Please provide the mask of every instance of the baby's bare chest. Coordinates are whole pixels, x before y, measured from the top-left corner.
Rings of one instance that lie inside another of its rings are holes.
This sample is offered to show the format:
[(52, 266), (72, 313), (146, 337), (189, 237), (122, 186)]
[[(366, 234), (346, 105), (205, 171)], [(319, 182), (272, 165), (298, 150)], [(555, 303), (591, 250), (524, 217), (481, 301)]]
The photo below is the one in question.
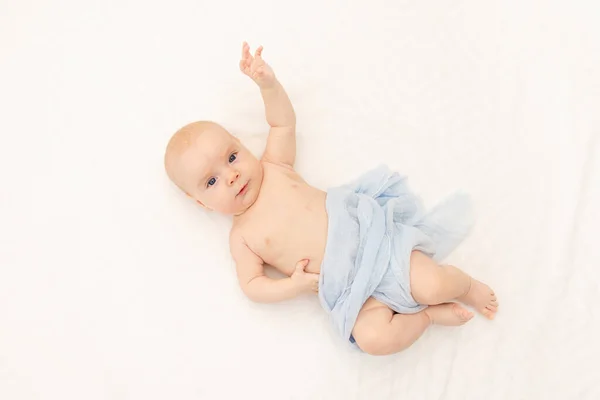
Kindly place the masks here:
[(249, 247), (267, 263), (285, 272), (291, 272), (296, 262), (303, 258), (309, 258), (314, 261), (311, 266), (319, 265), (326, 244), (327, 228), (327, 216), (325, 206), (326, 193), (311, 186), (298, 177), (275, 173), (265, 173), (261, 194), (255, 205), (253, 211), (243, 223), (242, 233)]

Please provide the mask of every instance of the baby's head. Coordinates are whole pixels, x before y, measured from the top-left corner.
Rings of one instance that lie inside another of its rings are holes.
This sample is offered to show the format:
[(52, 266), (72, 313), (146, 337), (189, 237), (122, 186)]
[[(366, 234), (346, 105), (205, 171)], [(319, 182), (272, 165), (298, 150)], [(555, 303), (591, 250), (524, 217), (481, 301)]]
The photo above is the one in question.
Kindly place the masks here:
[(233, 136), (218, 124), (207, 121), (200, 121), (186, 125), (174, 134), (167, 145), (164, 161), (167, 174), (174, 183), (189, 196), (208, 209), (231, 215), (239, 215), (248, 209), (256, 200), (262, 183), (263, 175), (262, 167), (258, 159), (245, 148), (238, 139)]

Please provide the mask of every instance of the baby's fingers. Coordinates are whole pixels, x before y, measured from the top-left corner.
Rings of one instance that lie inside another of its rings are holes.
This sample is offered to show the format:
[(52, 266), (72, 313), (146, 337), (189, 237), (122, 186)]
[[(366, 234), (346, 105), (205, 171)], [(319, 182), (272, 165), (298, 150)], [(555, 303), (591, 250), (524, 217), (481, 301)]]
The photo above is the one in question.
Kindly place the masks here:
[(243, 64), (245, 68), (249, 68), (251, 65), (253, 61), (253, 57), (251, 55), (249, 51), (249, 46), (245, 41), (242, 48), (242, 53), (241, 57), (240, 66)]
[(304, 268), (308, 265), (309, 261), (310, 260), (305, 259), (298, 261), (295, 267), (296, 272), (299, 273), (305, 273), (304, 270)]
[(242, 57), (243, 59), (249, 57), (250, 55), (249, 50), (249, 46), (247, 42), (243, 42), (242, 51)]
[(319, 282), (319, 274), (311, 274), (311, 287), (313, 291), (318, 292)]
[(259, 46), (256, 51), (255, 54), (255, 58), (261, 58), (261, 55), (263, 50), (263, 46)]

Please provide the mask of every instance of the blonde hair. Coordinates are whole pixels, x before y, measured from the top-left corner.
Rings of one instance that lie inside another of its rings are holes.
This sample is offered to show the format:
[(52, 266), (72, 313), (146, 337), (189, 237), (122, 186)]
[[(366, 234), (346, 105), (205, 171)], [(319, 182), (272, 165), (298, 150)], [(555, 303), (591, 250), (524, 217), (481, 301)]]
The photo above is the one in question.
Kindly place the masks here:
[(197, 121), (185, 125), (174, 133), (167, 144), (164, 156), (164, 167), (168, 177), (173, 183), (183, 191), (186, 192), (177, 176), (177, 163), (182, 154), (187, 150), (192, 142), (200, 135), (208, 129), (212, 127), (219, 127), (219, 125), (210, 121)]

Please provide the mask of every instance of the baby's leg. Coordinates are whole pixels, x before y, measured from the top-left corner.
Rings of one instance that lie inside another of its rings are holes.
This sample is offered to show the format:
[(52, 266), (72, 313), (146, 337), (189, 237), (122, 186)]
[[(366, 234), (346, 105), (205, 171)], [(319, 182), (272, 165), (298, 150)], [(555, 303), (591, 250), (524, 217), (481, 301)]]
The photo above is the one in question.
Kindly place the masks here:
[(388, 355), (404, 350), (413, 344), (425, 331), (430, 324), (450, 325), (455, 326), (462, 325), (474, 316), (459, 305), (454, 303), (432, 306), (416, 314), (396, 314), (384, 304), (370, 297), (363, 306), (359, 314), (352, 333), (358, 345), (364, 352), (374, 355)]
[(410, 260), (410, 277), (412, 296), (418, 303), (430, 305), (440, 304), (454, 300), (458, 300), (473, 307), (479, 312), (488, 318), (493, 319), (497, 310), (498, 304), (496, 297), (491, 288), (481, 282), (474, 279), (456, 267), (448, 265), (441, 266), (420, 251), (413, 251)]

